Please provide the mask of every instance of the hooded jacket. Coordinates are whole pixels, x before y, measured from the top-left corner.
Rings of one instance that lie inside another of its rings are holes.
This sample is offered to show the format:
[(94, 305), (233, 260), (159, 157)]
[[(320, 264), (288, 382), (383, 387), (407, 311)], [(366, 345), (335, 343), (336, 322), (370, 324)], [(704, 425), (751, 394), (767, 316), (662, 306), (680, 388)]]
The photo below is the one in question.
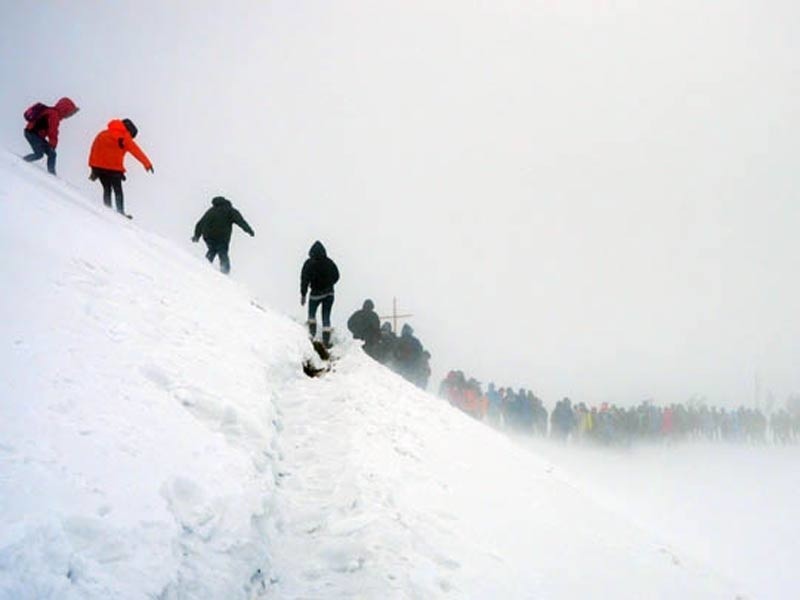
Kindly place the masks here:
[(370, 343), (376, 342), (381, 337), (380, 320), (377, 314), (374, 310), (374, 303), (370, 300), (364, 300), (363, 308), (357, 311), (348, 319), (347, 326), (355, 339), (360, 339)]
[(47, 140), (50, 146), (54, 149), (57, 147), (60, 121), (75, 114), (79, 109), (69, 97), (63, 97), (52, 107), (46, 108), (36, 120), (28, 123), (25, 129), (34, 133)]
[(228, 199), (219, 196), (212, 199), (212, 207), (208, 209), (195, 226), (195, 238), (202, 236), (206, 241), (216, 243), (229, 243), (232, 232), (232, 225), (235, 224), (252, 236), (254, 232), (238, 210), (234, 208)]
[(116, 119), (108, 123), (107, 129), (97, 135), (92, 145), (89, 158), (89, 167), (125, 173), (124, 160), (125, 155), (128, 151), (141, 163), (146, 170), (152, 169), (152, 163), (146, 155), (134, 141), (131, 134), (125, 126), (122, 120)]
[(421, 357), (424, 349), (421, 343), (413, 334), (413, 328), (406, 323), (402, 328), (400, 337), (395, 348), (395, 358), (410, 368), (414, 367)]
[(301, 271), (301, 294), (304, 299), (310, 287), (311, 297), (325, 297), (334, 293), (333, 286), (338, 282), (340, 275), (336, 264), (327, 256), (325, 248), (321, 242), (316, 241), (309, 250), (309, 257), (305, 262)]

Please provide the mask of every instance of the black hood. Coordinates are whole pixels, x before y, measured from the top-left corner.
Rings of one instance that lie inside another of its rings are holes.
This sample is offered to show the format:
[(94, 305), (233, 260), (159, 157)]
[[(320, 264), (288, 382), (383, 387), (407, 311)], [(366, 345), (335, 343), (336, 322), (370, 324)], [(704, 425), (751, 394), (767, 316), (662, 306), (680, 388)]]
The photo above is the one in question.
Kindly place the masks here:
[(218, 196), (212, 199), (212, 206), (216, 207), (225, 206), (229, 207), (232, 206), (231, 202), (227, 199), (221, 196)]
[(311, 247), (309, 251), (309, 257), (314, 258), (324, 258), (327, 256), (325, 247), (320, 241), (316, 241)]
[(131, 138), (135, 138), (138, 133), (138, 129), (132, 121), (132, 120), (126, 118), (121, 121), (131, 136)]
[(372, 300), (368, 299), (364, 301), (363, 306), (363, 310), (368, 310), (370, 311), (374, 309), (374, 304)]

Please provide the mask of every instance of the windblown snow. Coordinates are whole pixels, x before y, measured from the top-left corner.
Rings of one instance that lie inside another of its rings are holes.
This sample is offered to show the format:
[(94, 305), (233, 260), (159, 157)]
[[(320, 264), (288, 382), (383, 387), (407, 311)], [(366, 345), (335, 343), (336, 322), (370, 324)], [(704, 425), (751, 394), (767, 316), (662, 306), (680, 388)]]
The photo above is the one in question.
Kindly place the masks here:
[(334, 370), (317, 380), (304, 376), (301, 363), (314, 355), (302, 325), (273, 311), (204, 261), (86, 199), (70, 186), (5, 153), (0, 154), (0, 249), (3, 254), (0, 391), (0, 597), (12, 599), (488, 598), (734, 598), (743, 591), (712, 563), (698, 561), (593, 499), (541, 457), (467, 417), (369, 360), (354, 343), (340, 341)]

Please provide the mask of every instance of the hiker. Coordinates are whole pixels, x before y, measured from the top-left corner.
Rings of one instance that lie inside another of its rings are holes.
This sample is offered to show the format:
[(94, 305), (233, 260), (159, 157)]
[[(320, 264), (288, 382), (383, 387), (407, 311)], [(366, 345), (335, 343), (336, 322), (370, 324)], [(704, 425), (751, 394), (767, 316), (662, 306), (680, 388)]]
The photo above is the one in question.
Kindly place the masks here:
[(124, 211), (124, 203), (122, 183), (125, 179), (124, 157), (128, 151), (142, 164), (146, 171), (153, 173), (153, 165), (147, 156), (133, 140), (139, 131), (130, 119), (114, 119), (109, 122), (107, 128), (96, 136), (92, 145), (89, 158), (89, 165), (91, 169), (90, 180), (94, 181), (99, 179), (103, 189), (103, 202), (107, 207), (111, 207), (111, 193), (113, 189), (117, 212), (129, 217)]
[(423, 355), (424, 348), (421, 343), (413, 334), (413, 328), (408, 324), (404, 324), (401, 330), (401, 335), (394, 349), (394, 357), (397, 367), (397, 372), (408, 380), (414, 382), (416, 379), (416, 373)]
[(381, 337), (380, 320), (377, 314), (374, 310), (374, 304), (371, 299), (365, 300), (361, 309), (352, 314), (347, 323), (347, 326), (355, 339), (364, 341), (363, 347), (366, 353), (374, 359), (377, 355), (376, 350)]
[(390, 368), (394, 369), (395, 365), (393, 357), (395, 349), (398, 339), (392, 329), (392, 325), (388, 322), (384, 322), (381, 326), (380, 331), (380, 335), (374, 357), (380, 363)]
[(53, 108), (38, 102), (25, 110), (24, 117), (27, 122), (24, 131), (24, 135), (31, 147), (32, 152), (22, 158), (28, 162), (36, 161), (47, 155), (47, 169), (50, 174), (56, 175), (56, 149), (58, 144), (59, 126), (61, 121), (74, 115), (79, 109), (69, 97), (60, 98)]
[(323, 324), (322, 337), (323, 343), (326, 347), (330, 347), (331, 332), (330, 317), (332, 306), (334, 302), (334, 285), (338, 282), (340, 275), (336, 264), (327, 256), (326, 249), (320, 241), (316, 241), (309, 250), (309, 257), (303, 265), (301, 273), (301, 306), (306, 304), (306, 296), (310, 289), (308, 308), (308, 325), (310, 336), (314, 338), (317, 330), (316, 323), (316, 314), (318, 307), (322, 306), (322, 318)]
[(431, 353), (425, 349), (422, 354), (418, 368), (415, 382), (417, 386), (426, 391), (432, 372), (430, 365)]
[[(551, 436), (563, 441), (567, 440), (575, 424), (575, 419), (571, 404), (570, 398), (564, 398), (556, 404), (556, 406), (550, 415), (551, 427)], [(607, 411), (603, 411), (604, 418)]]
[(235, 224), (251, 236), (254, 237), (254, 232), (250, 225), (246, 222), (239, 211), (235, 209), (229, 200), (221, 196), (212, 198), (212, 205), (196, 224), (192, 241), (196, 243), (202, 235), (207, 247), (206, 259), (213, 264), (214, 257), (219, 256), (221, 273), (228, 274), (230, 270), (229, 247), (232, 232), (232, 225)]

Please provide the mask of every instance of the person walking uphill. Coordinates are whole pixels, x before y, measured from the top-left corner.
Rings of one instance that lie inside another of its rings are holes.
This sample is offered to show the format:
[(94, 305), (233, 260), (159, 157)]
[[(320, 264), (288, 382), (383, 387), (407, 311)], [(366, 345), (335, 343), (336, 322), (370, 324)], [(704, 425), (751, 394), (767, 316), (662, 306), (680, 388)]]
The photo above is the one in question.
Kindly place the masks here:
[(306, 304), (306, 296), (310, 289), (308, 308), (308, 326), (310, 335), (313, 339), (316, 334), (316, 314), (318, 307), (322, 306), (322, 319), (323, 323), (322, 338), (325, 346), (330, 347), (331, 330), (330, 323), (330, 318), (334, 297), (334, 285), (338, 282), (340, 275), (336, 264), (327, 256), (326, 249), (320, 241), (316, 241), (309, 250), (309, 257), (304, 263), (301, 273), (301, 306)]
[(59, 126), (61, 121), (74, 115), (79, 109), (69, 97), (62, 98), (52, 107), (39, 103), (34, 104), (25, 111), (24, 116), (27, 123), (23, 133), (33, 152), (23, 157), (24, 161), (31, 162), (36, 161), (47, 155), (47, 169), (50, 174), (56, 175), (56, 149), (58, 144)]
[(91, 148), (89, 159), (91, 173), (89, 178), (93, 181), (99, 179), (103, 189), (103, 201), (106, 206), (111, 207), (111, 192), (114, 192), (117, 213), (125, 215), (122, 182), (125, 178), (124, 156), (129, 152), (142, 164), (146, 171), (153, 173), (153, 165), (147, 156), (133, 140), (139, 131), (130, 119), (114, 119), (108, 123), (107, 129), (101, 132), (96, 136)]
[(230, 262), (228, 253), (233, 224), (237, 225), (252, 237), (254, 236), (254, 231), (228, 199), (218, 196), (212, 199), (212, 207), (206, 211), (196, 225), (192, 241), (197, 242), (202, 235), (208, 249), (206, 255), (208, 262), (212, 262), (218, 254), (220, 262), (220, 270), (226, 274), (230, 272)]

